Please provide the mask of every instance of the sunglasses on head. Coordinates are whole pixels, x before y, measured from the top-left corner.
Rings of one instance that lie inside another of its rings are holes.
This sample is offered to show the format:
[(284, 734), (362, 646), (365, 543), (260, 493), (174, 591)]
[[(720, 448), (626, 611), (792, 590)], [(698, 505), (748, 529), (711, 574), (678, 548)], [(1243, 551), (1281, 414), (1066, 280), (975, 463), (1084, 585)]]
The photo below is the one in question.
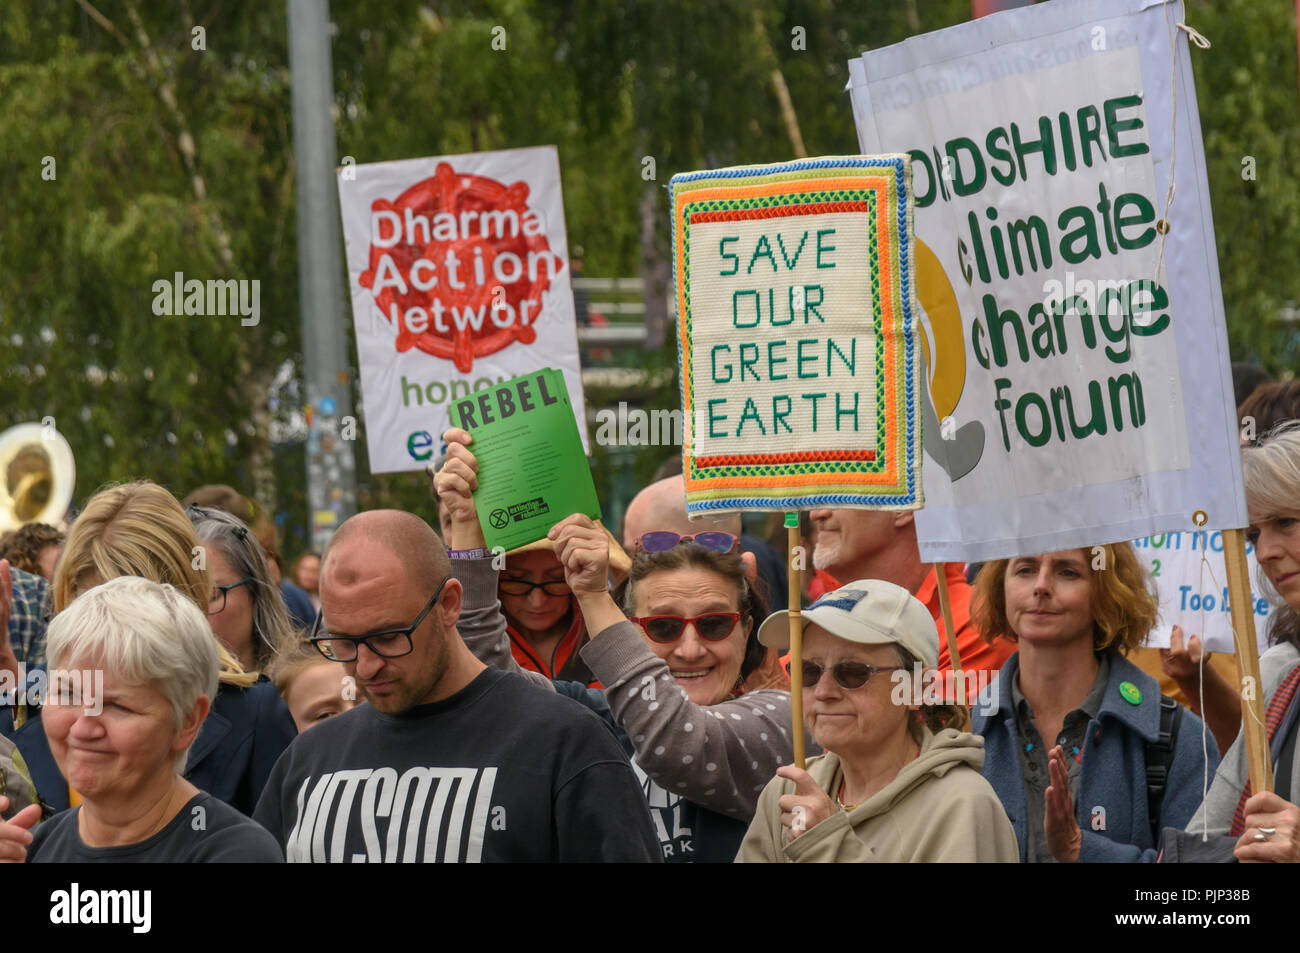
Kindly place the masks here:
[[(874, 666), (858, 661), (840, 661), (830, 668), (834, 681), (844, 690), (855, 690), (864, 686), (875, 673), (899, 670), (900, 666), (882, 667)], [(819, 683), (826, 668), (821, 664), (807, 660), (802, 660), (802, 683), (805, 688), (813, 688)]]
[(659, 615), (643, 617), (630, 617), (630, 621), (641, 627), (652, 641), (662, 644), (672, 643), (681, 637), (687, 624), (693, 624), (701, 638), (710, 641), (722, 641), (729, 636), (741, 618), (741, 612), (714, 612), (691, 618), (669, 615)]
[(736, 546), (738, 539), (735, 535), (723, 532), (708, 532), (692, 535), (684, 535), (667, 531), (656, 531), (641, 535), (635, 542), (635, 550), (650, 553), (667, 551), (682, 543), (694, 542), (701, 547), (721, 553), (729, 553)]
[[(232, 516), (236, 521), (240, 518), (223, 510), (212, 507), (202, 507), (192, 502), (187, 508), (187, 515), (192, 522), (200, 520), (221, 520), (223, 516)], [(232, 527), (233, 531), (241, 542), (246, 542), (248, 537), (248, 528), (241, 522)]]

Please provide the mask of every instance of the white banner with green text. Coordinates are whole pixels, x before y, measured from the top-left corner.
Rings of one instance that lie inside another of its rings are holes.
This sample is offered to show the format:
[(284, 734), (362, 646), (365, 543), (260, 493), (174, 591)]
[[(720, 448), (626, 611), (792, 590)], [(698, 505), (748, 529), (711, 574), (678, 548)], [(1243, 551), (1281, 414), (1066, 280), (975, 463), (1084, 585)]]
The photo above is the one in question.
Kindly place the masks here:
[[(1064, 0), (995, 15), (865, 54), (850, 63), (850, 90), (862, 152), (911, 154), (916, 202), (917, 282), (927, 366), (925, 449), (934, 465), (925, 467), (925, 508), (916, 515), (921, 557), (928, 561), (980, 560), (1138, 538), (1161, 532), (1246, 525), (1225, 327), (1198, 114), (1181, 4), (1146, 0)], [(1177, 191), (1164, 223), (1171, 166)]]

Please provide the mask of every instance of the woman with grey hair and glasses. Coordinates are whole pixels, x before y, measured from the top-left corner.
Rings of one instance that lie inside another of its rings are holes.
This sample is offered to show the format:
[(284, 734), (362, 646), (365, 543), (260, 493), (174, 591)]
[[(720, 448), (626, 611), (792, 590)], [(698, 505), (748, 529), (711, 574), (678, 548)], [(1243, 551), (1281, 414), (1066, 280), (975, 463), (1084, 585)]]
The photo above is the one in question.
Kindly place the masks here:
[(239, 519), (224, 511), (191, 505), (187, 512), (203, 547), (206, 567), (213, 584), (208, 612), (208, 620), (215, 635), (236, 657), (246, 671), (266, 671), (280, 652), (293, 648), (294, 635), (279, 588), (272, 580), (267, 560), (260, 544)]
[(23, 862), (282, 862), (282, 855), (272, 835), (229, 805), (200, 790), (182, 776), (187, 757), (218, 691), (219, 652), (206, 621), (192, 601), (170, 585), (123, 575), (100, 584), (79, 597), (49, 625), (48, 640), (51, 686), (43, 711), (43, 729), (59, 769), (80, 798), (80, 804), (29, 830), (41, 815), (35, 804), (0, 825), (0, 861)]

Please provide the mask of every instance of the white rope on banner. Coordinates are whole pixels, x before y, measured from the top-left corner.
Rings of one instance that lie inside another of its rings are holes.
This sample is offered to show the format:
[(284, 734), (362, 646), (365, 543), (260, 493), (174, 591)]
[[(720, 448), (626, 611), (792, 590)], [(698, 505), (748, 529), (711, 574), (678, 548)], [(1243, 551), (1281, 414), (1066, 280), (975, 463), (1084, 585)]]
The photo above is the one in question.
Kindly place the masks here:
[(1176, 27), (1187, 34), (1190, 41), (1202, 49), (1207, 49), (1211, 48), (1211, 42), (1194, 28), (1184, 23), (1177, 23)]
[[(1178, 91), (1177, 76), (1177, 55), (1175, 43), (1175, 28), (1186, 34), (1190, 42), (1202, 49), (1210, 49), (1211, 42), (1191, 26), (1181, 22), (1174, 25), (1169, 16), (1169, 4), (1165, 3), (1165, 12), (1171, 56), (1171, 93), (1172, 105), (1171, 128), (1171, 149), (1168, 178), (1168, 187), (1161, 217), (1156, 226), (1160, 237), (1158, 257), (1154, 279), (1159, 284), (1163, 263), (1166, 239), (1170, 230), (1169, 213), (1175, 194), (1175, 167), (1177, 144)], [(1207, 796), (1209, 784), (1208, 753), (1208, 723), (1205, 700), (1204, 673), (1207, 655), (1203, 641), (1201, 658), (1198, 667), (1198, 692), (1202, 723), (1203, 770), (1202, 801)], [(1204, 552), (1201, 558), (1199, 585), (1204, 592), (1203, 580), (1205, 571), (1209, 571), (1217, 590), (1218, 582)], [(1208, 814), (1203, 818), (1202, 841), (1208, 841)], [(1202, 603), (1200, 631), (1203, 638), (1206, 632), (1204, 603)]]
[[(1208, 722), (1204, 681), (1208, 653), (1205, 647), (1205, 641), (1207, 632), (1205, 599), (1202, 595), (1200, 615), (1200, 627), (1202, 639), (1201, 657), (1198, 664), (1198, 693), (1202, 724), (1203, 776), (1202, 803), (1208, 798), (1209, 780), (1208, 755)], [(1214, 591), (1219, 591), (1219, 584), (1213, 568), (1206, 555), (1208, 548), (1208, 535), (1207, 545), (1203, 547), (1199, 566), (1198, 587), (1200, 592), (1205, 593), (1204, 576), (1208, 570), (1215, 588)], [(1208, 842), (1208, 811), (1203, 815), (1202, 843)], [(1189, 634), (1184, 649), (1189, 650), (1190, 636)]]
[(1209, 40), (1192, 27), (1182, 22), (1174, 24), (1169, 15), (1170, 4), (1164, 5), (1171, 56), (1171, 95), (1172, 105), (1171, 128), (1171, 150), (1169, 168), (1168, 188), (1161, 217), (1156, 226), (1160, 238), (1157, 264), (1154, 277), (1155, 283), (1159, 283), (1163, 265), (1166, 238), (1170, 230), (1169, 213), (1175, 194), (1175, 168), (1177, 141), (1176, 133), (1178, 109), (1177, 58), (1175, 42), (1175, 29), (1186, 34), (1189, 40), (1203, 50), (1212, 47)]

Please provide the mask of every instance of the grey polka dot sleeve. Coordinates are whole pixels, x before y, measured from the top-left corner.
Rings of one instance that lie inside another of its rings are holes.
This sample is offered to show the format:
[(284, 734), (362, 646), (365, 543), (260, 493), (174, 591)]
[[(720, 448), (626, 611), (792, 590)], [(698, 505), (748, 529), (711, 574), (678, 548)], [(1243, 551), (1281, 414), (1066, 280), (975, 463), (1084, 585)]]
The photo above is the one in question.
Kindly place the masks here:
[[(746, 820), (753, 816), (759, 794), (780, 766), (793, 762), (790, 693), (773, 690), (761, 690), (711, 706), (694, 705), (674, 681), (665, 662), (653, 654), (632, 622), (623, 622), (605, 629), (581, 650), (581, 656), (602, 683), (614, 717), (632, 739), (639, 767), (662, 787), (706, 808)], [(821, 750), (810, 742), (810, 753)]]

